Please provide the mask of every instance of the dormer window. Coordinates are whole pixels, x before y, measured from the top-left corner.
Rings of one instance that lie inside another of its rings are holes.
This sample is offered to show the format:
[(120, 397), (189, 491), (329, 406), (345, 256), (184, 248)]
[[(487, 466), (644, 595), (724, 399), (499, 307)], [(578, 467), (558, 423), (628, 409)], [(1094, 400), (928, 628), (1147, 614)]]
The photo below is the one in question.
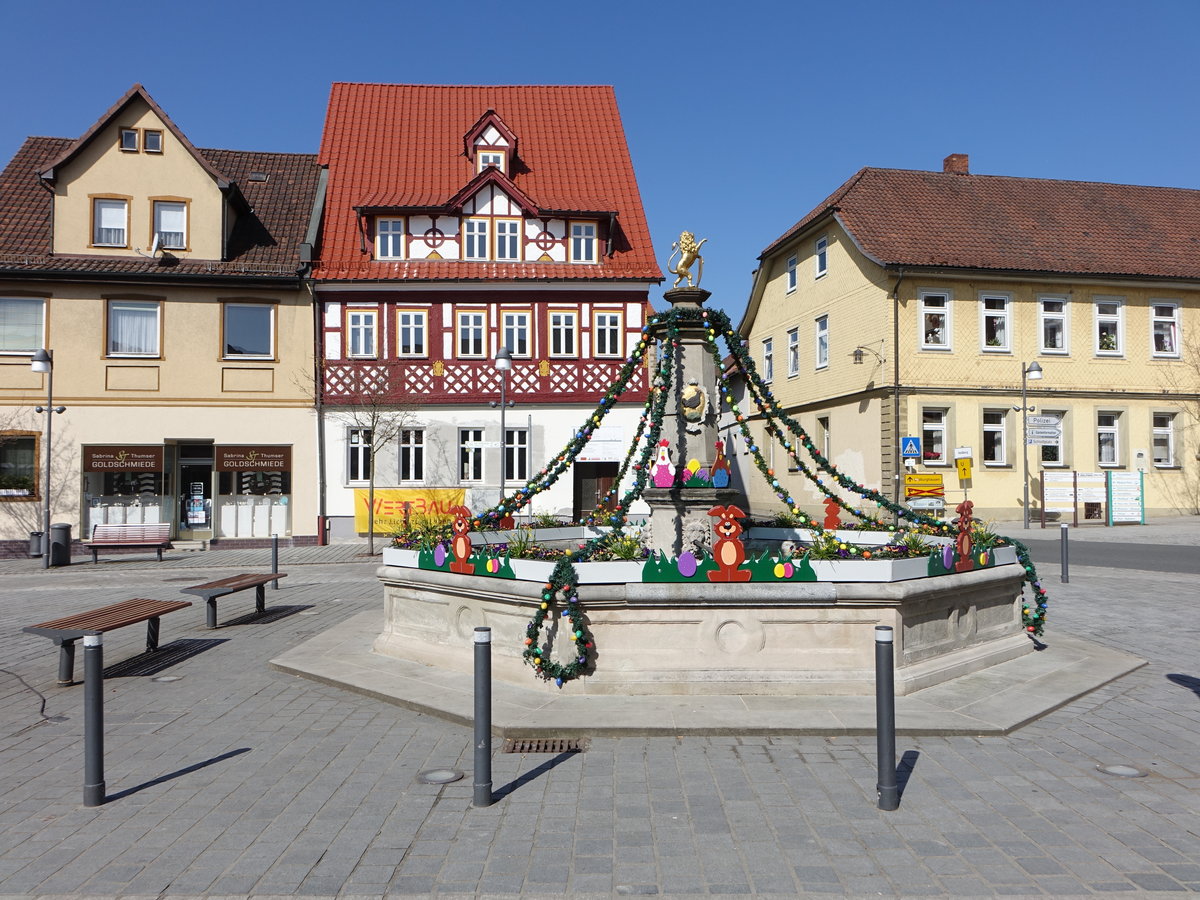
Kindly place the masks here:
[(570, 228), (571, 263), (593, 263), (597, 262), (596, 247), (596, 224), (589, 222), (572, 222)]
[(497, 168), (500, 172), (505, 172), (505, 155), (503, 151), (495, 150), (480, 150), (477, 156), (478, 171), (483, 171), (491, 167)]
[(377, 218), (376, 223), (376, 259), (404, 259), (405, 220), (400, 218)]
[(127, 128), (120, 129), (119, 146), (122, 151), (131, 152), (137, 152), (139, 149), (139, 133), (137, 129)]
[(488, 248), (489, 241), (488, 230), (489, 220), (478, 218), (469, 218), (464, 221), (464, 233), (463, 258), (467, 260), (484, 261), (489, 259)]

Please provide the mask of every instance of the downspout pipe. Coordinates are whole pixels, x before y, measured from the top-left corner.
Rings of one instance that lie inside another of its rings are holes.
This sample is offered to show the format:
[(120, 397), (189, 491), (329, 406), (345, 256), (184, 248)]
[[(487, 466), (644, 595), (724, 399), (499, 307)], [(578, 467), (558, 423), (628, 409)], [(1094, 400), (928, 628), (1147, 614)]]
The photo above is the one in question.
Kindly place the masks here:
[(892, 443), (893, 447), (893, 501), (898, 507), (900, 503), (902, 466), (900, 450), (900, 414), (901, 402), (899, 328), (900, 308), (899, 293), (901, 284), (904, 278), (904, 270), (900, 268), (892, 290), (893, 308), (893, 427)]

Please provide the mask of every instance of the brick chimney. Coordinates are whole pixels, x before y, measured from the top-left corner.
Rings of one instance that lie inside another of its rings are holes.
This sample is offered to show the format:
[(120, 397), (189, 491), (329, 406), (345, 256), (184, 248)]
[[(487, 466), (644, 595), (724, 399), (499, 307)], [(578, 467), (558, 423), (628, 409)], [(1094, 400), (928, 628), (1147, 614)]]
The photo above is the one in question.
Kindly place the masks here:
[(943, 159), (943, 174), (969, 175), (969, 159), (968, 154), (951, 154)]

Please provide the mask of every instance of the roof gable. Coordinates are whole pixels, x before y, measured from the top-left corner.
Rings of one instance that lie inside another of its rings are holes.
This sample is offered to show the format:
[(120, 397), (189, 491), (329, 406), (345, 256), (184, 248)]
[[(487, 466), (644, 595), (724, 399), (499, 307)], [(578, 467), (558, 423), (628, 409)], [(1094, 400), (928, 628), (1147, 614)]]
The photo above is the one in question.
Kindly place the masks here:
[[(597, 265), (564, 267), (554, 278), (661, 280), (612, 87), (602, 86), (450, 86), (335, 83), (332, 87), (319, 157), (330, 173), (322, 232), (319, 277), (391, 278), (389, 264), (372, 262), (362, 251), (357, 212), (369, 209), (437, 210), (488, 182), (501, 185), (523, 208), (543, 214), (567, 212), (609, 223), (616, 214), (609, 255)], [(520, 156), (511, 152), (507, 173), (475, 172), (472, 141), (490, 129), (507, 141), (520, 140)], [(518, 271), (502, 265), (471, 269), (488, 280), (546, 277), (527, 263)], [(408, 262), (407, 277), (420, 277), (421, 262)], [(463, 263), (453, 277), (464, 278)]]
[(517, 136), (494, 110), (488, 109), (464, 136), (464, 153), (469, 158), (473, 156), (476, 147), (505, 147), (513, 157), (517, 154)]

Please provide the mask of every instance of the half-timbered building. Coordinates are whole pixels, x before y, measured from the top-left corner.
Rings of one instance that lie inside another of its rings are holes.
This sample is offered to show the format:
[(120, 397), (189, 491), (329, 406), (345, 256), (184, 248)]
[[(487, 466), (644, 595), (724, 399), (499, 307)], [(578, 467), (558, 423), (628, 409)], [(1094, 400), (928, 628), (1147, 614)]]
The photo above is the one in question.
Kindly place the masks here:
[[(315, 274), (324, 373), (319, 399), (324, 435), (327, 513), (337, 534), (364, 528), (368, 479), (374, 478), (377, 510), (394, 513), (396, 498), (415, 499), (414, 512), (445, 487), (476, 511), (496, 504), (505, 485), (513, 490), (563, 448), (616, 378), (649, 316), (648, 289), (660, 279), (613, 90), (594, 86), (440, 86), (337, 83), (333, 85), (319, 158), (329, 175)], [(564, 479), (537, 498), (533, 512), (574, 516), (589, 511), (611, 485), (647, 394), (646, 369), (639, 367), (622, 398)], [(510, 371), (496, 366), (503, 347), (512, 355)], [(396, 427), (395, 439), (380, 441), (381, 432)]]

